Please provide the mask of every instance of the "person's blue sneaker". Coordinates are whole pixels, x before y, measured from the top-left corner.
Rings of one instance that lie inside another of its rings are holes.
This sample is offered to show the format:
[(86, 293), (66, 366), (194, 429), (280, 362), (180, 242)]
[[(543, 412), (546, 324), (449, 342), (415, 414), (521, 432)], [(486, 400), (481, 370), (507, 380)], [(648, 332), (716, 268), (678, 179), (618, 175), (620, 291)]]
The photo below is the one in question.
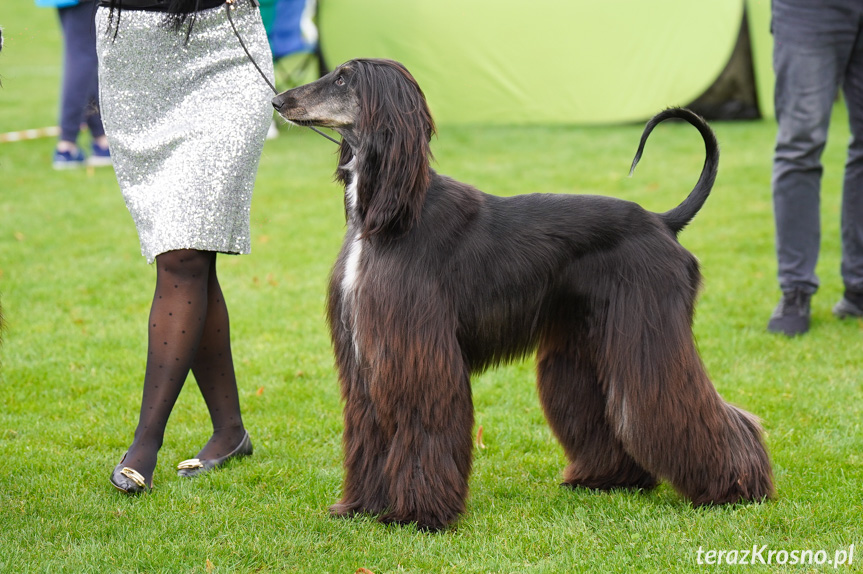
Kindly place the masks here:
[(92, 146), (92, 153), (87, 162), (88, 166), (97, 167), (112, 166), (112, 161), (109, 148), (107, 147), (100, 147), (94, 143)]
[(83, 153), (79, 148), (73, 151), (62, 151), (55, 150), (52, 165), (55, 170), (76, 169), (85, 165), (85, 157)]

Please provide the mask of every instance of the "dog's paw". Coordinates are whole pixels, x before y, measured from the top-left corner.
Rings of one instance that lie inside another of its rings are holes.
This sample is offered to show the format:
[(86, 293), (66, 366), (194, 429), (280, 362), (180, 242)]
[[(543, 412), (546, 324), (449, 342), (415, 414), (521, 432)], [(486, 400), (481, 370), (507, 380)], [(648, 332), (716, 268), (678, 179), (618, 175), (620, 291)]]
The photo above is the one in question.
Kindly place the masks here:
[(393, 524), (401, 526), (406, 526), (415, 525), (418, 530), (425, 532), (437, 532), (445, 529), (458, 518), (455, 516), (450, 519), (432, 516), (405, 516), (390, 512), (382, 515), (378, 519), (381, 523), (388, 524)]
[(573, 488), (581, 487), (593, 490), (608, 490), (619, 489), (650, 490), (656, 487), (658, 482), (656, 478), (646, 471), (633, 463), (623, 464), (614, 471), (600, 474), (591, 474), (572, 462), (564, 472), (564, 481), (561, 485)]
[(344, 501), (334, 504), (329, 507), (329, 512), (331, 516), (348, 518), (356, 515), (362, 512), (358, 504), (346, 502)]
[(383, 513), (386, 509), (384, 503), (374, 504), (364, 501), (354, 501), (342, 500), (337, 503), (329, 507), (329, 512), (332, 517), (343, 517), (347, 518), (359, 515), (377, 515)]

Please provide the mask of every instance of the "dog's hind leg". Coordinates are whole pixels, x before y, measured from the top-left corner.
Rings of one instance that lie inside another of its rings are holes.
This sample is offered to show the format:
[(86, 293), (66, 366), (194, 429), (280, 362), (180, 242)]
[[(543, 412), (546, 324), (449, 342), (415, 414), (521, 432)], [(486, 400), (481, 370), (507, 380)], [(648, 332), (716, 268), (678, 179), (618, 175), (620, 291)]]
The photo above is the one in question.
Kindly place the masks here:
[(597, 378), (593, 359), (588, 350), (589, 341), (579, 341), (570, 332), (560, 337), (547, 337), (540, 345), (537, 357), (537, 373), (539, 396), (547, 419), (570, 461), (564, 473), (564, 484), (572, 487), (581, 486), (594, 489), (629, 488), (651, 489), (657, 484), (655, 478), (632, 459), (615, 436), (606, 418), (605, 411), (606, 401)]
[[(759, 501), (773, 494), (772, 477), (769, 460), (761, 439), (761, 430), (753, 417), (725, 403), (710, 382), (696, 350), (691, 330), (692, 310), (697, 280), (688, 283), (679, 277), (659, 279), (642, 276), (640, 285), (630, 281), (617, 287), (603, 329), (599, 326), (602, 350), (598, 355), (600, 375), (607, 386), (606, 414), (616, 435), (630, 455), (642, 466), (660, 479), (666, 479), (696, 505), (730, 503), (746, 500)], [(691, 261), (690, 276), (696, 278), (696, 263)]]

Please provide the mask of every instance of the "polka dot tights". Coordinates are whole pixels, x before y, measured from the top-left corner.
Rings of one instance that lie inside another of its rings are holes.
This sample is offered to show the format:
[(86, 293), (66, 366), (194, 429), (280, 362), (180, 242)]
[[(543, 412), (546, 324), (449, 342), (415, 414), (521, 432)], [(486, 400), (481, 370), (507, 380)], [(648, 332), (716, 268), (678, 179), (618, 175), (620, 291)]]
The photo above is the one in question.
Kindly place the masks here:
[(196, 457), (206, 459), (224, 456), (238, 446), (244, 434), (230, 344), (228, 312), (216, 274), (216, 253), (191, 250), (178, 250), (162, 254), (156, 257), (157, 275), (156, 287), (148, 324), (148, 351), (140, 416), (133, 441), (123, 463), (141, 473), (149, 484), (152, 478), (168, 419), (189, 372), (192, 372), (209, 411), (213, 426), (213, 435)]

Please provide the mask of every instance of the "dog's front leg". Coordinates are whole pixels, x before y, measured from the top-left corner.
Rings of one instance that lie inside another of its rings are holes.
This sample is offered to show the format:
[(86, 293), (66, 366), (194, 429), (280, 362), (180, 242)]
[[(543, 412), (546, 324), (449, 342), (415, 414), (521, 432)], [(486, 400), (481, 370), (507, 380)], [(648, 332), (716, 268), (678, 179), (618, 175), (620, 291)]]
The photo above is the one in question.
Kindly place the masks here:
[(399, 403), (390, 405), (396, 407), (390, 414), (396, 423), (384, 469), (388, 484), (389, 512), (381, 517), (380, 521), (404, 524), (415, 523), (420, 529), (439, 530), (451, 525), (465, 509), (472, 455), (472, 440), (473, 414), (467, 373), (427, 373), (428, 378), (413, 380), (409, 383), (418, 385), (417, 394), (401, 395)]
[[(468, 370), (456, 340), (454, 327), (447, 329), (441, 314), (418, 312), (396, 318), (374, 343), (376, 352), (369, 372), (370, 396), (384, 428), (390, 437), (384, 468), (388, 490), (388, 512), (380, 517), (380, 521), (404, 524), (415, 523), (420, 529), (439, 530), (454, 522), (465, 509), (472, 455), (473, 410)], [(418, 318), (436, 317), (435, 321), (421, 325), (396, 324)]]
[(345, 427), (343, 437), (345, 475), (341, 500), (330, 507), (330, 513), (335, 516), (349, 516), (360, 513), (379, 514), (385, 511), (389, 506), (387, 498), (387, 479), (384, 472), (388, 442), (387, 435), (381, 426), (374, 404), (369, 398), (364, 382), (358, 378), (351, 383), (353, 389), (346, 399), (344, 414)]
[[(333, 516), (351, 516), (358, 513), (380, 514), (388, 508), (386, 479), (383, 469), (390, 438), (381, 426), (377, 411), (369, 393), (369, 385), (360, 367), (360, 360), (352, 333), (339, 319), (331, 320), (331, 330), (344, 403), (344, 431), (343, 438), (345, 474), (342, 499), (329, 508)], [(331, 316), (338, 317), (340, 313), (336, 312)]]

